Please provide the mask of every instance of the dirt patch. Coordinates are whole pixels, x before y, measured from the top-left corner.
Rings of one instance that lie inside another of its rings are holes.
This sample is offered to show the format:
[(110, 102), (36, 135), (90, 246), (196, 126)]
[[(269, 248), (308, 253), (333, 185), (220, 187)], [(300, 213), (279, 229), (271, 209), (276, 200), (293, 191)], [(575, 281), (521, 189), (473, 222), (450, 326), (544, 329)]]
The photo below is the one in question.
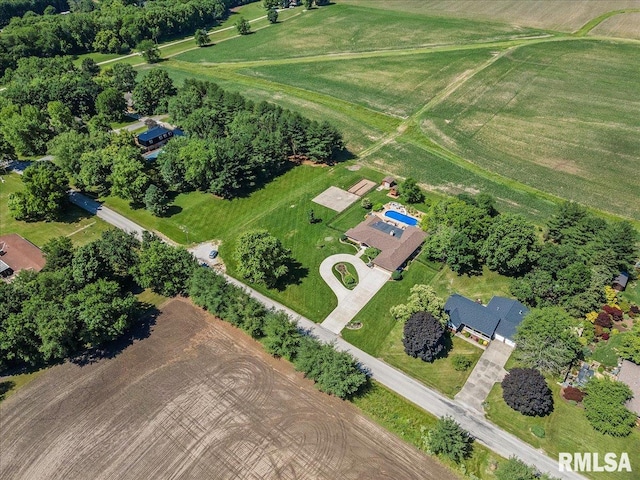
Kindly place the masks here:
[(365, 418), (350, 404), (319, 392), (286, 362), (273, 359), (263, 352), (260, 345), (236, 329), (215, 319), (185, 300), (173, 300), (165, 305), (149, 338), (137, 342), (113, 358), (101, 360), (83, 367), (70, 363), (52, 368), (2, 403), (0, 450), (0, 478), (37, 480), (42, 479), (238, 478), (343, 479), (372, 478), (407, 479), (412, 478), (455, 479), (445, 468)]

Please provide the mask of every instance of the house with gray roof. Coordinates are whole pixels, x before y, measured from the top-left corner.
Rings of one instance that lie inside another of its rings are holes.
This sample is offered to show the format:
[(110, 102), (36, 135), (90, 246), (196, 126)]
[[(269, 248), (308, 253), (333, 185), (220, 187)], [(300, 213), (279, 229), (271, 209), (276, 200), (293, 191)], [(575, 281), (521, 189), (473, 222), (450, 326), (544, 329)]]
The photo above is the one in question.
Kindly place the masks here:
[(515, 334), (518, 326), (529, 311), (523, 304), (516, 300), (503, 297), (494, 296), (486, 306), (458, 294), (453, 294), (448, 298), (444, 308), (449, 317), (449, 324), (451, 328), (457, 331), (465, 330), (485, 340), (496, 340), (506, 343), (511, 346), (515, 346)]

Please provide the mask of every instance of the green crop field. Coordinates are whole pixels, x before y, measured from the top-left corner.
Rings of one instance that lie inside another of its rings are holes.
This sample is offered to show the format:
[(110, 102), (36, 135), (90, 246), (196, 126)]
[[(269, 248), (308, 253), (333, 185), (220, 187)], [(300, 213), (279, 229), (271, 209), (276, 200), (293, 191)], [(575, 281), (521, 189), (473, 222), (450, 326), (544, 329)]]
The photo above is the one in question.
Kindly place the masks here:
[(521, 28), (502, 23), (484, 22), (419, 15), (412, 13), (355, 7), (338, 3), (330, 6), (314, 9), (299, 16), (279, 28), (271, 28), (254, 35), (249, 35), (219, 45), (215, 48), (194, 50), (179, 56), (180, 60), (194, 62), (232, 62), (368, 51), (411, 48), (430, 45), (452, 44), (509, 39), (541, 34), (539, 30)]
[(483, 168), (561, 197), (639, 220), (638, 157), (640, 150), (640, 91), (637, 87), (637, 67), (640, 62), (640, 50), (634, 45), (584, 41), (553, 42), (520, 47), (501, 58), (469, 80), (444, 101), (423, 115), (421, 126), (426, 135), (447, 148)]

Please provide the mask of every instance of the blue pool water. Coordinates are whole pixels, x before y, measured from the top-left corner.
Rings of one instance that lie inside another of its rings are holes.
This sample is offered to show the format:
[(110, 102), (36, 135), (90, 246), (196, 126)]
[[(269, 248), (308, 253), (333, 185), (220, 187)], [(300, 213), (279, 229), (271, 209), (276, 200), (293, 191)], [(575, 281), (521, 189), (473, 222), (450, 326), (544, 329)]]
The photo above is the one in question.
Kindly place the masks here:
[(418, 220), (414, 218), (393, 210), (387, 210), (384, 215), (389, 218), (402, 222), (408, 225), (413, 226), (417, 225)]

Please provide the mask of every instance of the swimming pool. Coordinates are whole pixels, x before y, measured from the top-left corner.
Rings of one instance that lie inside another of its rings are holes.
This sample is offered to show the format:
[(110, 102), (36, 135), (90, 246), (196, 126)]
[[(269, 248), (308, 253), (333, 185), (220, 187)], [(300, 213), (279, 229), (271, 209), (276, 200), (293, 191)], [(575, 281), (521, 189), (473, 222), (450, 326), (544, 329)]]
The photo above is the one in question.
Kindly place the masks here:
[(408, 225), (413, 226), (417, 225), (418, 220), (414, 218), (393, 210), (387, 210), (384, 215), (389, 218), (402, 222)]

